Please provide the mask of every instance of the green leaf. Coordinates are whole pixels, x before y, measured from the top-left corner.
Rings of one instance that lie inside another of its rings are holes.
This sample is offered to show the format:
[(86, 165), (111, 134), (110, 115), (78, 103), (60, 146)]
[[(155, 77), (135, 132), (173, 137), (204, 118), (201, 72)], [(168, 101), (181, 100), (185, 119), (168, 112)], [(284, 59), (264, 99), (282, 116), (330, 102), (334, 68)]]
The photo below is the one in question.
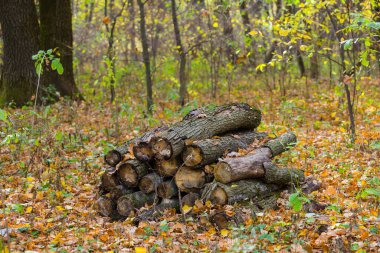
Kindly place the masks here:
[(57, 141), (61, 141), (63, 138), (63, 133), (60, 131), (56, 133), (55, 138)]
[(344, 43), (344, 50), (348, 50), (351, 46), (353, 42), (353, 39), (348, 39), (350, 40), (346, 40)]
[(290, 204), (294, 211), (298, 212), (301, 211), (303, 202), (302, 203), (302, 199), (299, 195), (299, 193), (294, 193), (289, 196), (289, 200)]
[(370, 66), (369, 65), (369, 61), (367, 59), (368, 51), (364, 51), (362, 55), (361, 56), (361, 64), (366, 67)]
[(60, 62), (57, 66), (57, 71), (59, 75), (62, 75), (64, 71), (63, 67), (61, 63)]
[(41, 75), (42, 73), (42, 64), (38, 64), (36, 67), (36, 71), (37, 75)]
[(2, 121), (9, 125), (10, 125), (10, 121), (9, 123), (7, 112), (1, 109), (0, 110), (0, 121)]
[[(368, 188), (364, 190), (363, 189), (362, 197), (365, 197), (369, 195), (373, 195), (377, 197), (380, 197), (380, 189), (378, 188)], [(364, 195), (366, 196), (363, 196)]]

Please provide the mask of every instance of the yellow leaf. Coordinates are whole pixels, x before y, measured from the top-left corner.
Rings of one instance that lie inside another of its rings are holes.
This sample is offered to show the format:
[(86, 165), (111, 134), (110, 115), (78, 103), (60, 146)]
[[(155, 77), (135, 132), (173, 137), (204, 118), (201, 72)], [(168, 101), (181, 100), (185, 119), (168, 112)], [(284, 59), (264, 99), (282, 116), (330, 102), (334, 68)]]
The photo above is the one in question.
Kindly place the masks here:
[(287, 37), (290, 32), (290, 30), (285, 30), (281, 29), (280, 31), (279, 29), (279, 34), (280, 36), (284, 36), (285, 37), (286, 35)]
[(189, 211), (190, 213), (193, 208), (187, 205), (184, 205), (182, 208), (182, 209), (184, 213), (185, 214), (189, 213)]
[(29, 182), (34, 182), (35, 180), (35, 178), (33, 177), (28, 177), (25, 179)]
[(27, 207), (25, 212), (27, 213), (31, 213), (33, 209), (32, 206), (29, 206)]
[(214, 28), (218, 28), (218, 26), (219, 26), (217, 22), (214, 22), (213, 25)]
[(57, 209), (60, 211), (64, 211), (66, 209), (64, 207), (60, 206), (56, 206), (56, 210)]
[(306, 45), (301, 45), (300, 48), (301, 51), (306, 51), (307, 47)]
[(221, 232), (220, 232), (223, 237), (224, 237), (228, 236), (229, 232), (230, 231), (226, 229), (222, 229)]
[(138, 253), (146, 253), (147, 252), (146, 248), (142, 247), (135, 247), (135, 252)]
[(254, 30), (253, 30), (249, 32), (249, 35), (254, 36), (258, 34), (258, 32)]

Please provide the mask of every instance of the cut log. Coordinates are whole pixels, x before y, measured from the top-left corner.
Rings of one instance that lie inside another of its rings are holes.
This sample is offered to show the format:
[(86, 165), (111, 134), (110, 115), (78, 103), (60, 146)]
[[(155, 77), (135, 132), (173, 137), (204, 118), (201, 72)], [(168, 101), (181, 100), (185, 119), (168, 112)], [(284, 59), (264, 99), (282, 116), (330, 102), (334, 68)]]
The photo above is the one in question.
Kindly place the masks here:
[(151, 161), (154, 157), (154, 155), (150, 141), (155, 135), (161, 131), (165, 131), (169, 128), (166, 126), (162, 126), (146, 133), (141, 137), (137, 139), (133, 142), (133, 153), (136, 158), (140, 161), (145, 162)]
[(265, 133), (260, 133), (249, 131), (245, 131), (243, 132), (238, 132), (219, 137), (220, 138), (214, 138), (195, 141), (189, 145), (186, 146), (182, 156), (185, 165), (191, 167), (203, 166), (209, 164), (214, 163), (227, 152), (238, 151), (238, 149), (246, 149), (248, 146), (250, 144), (256, 140), (260, 140), (264, 139), (268, 135)]
[(194, 192), (199, 193), (205, 184), (206, 182), (206, 174), (203, 170), (199, 169), (194, 169), (185, 166), (180, 168), (177, 172), (175, 176), (175, 182), (179, 189), (184, 192), (191, 193), (189, 192)]
[(116, 204), (112, 199), (105, 196), (100, 196), (95, 203), (95, 208), (99, 214), (105, 217), (110, 217), (114, 219), (116, 219), (120, 217), (116, 210)]
[(104, 191), (105, 193), (109, 192), (114, 188), (119, 185), (120, 185), (119, 181), (117, 177), (117, 175), (109, 173), (110, 172), (106, 171), (101, 175), (101, 182), (100, 189)]
[(119, 214), (127, 218), (134, 209), (138, 209), (142, 207), (146, 204), (150, 205), (153, 204), (155, 198), (155, 194), (154, 193), (146, 194), (140, 191), (125, 195), (119, 198), (117, 202), (117, 210)]
[(109, 196), (112, 200), (117, 201), (121, 196), (132, 193), (137, 191), (137, 189), (135, 188), (127, 188), (122, 185), (119, 185), (110, 190), (109, 195)]
[(131, 160), (127, 160), (127, 161), (123, 163), (118, 165), (117, 169), (117, 173), (120, 180), (126, 187), (137, 187), (140, 179), (149, 173), (149, 169), (147, 165), (135, 159)]
[(200, 195), (198, 193), (194, 193), (193, 192), (189, 193), (182, 197), (181, 201), (182, 207), (186, 205), (187, 206), (191, 207), (195, 205), (196, 200), (200, 199)]
[(206, 185), (203, 191), (202, 195), (202, 199), (209, 200), (215, 204), (223, 205), (228, 204), (232, 204), (236, 202), (252, 199), (252, 198), (257, 196), (264, 197), (272, 195), (276, 191), (280, 189), (280, 186), (272, 184), (267, 184), (261, 181), (253, 179), (248, 180), (242, 180), (232, 183), (227, 184), (223, 184), (218, 182), (211, 183)]
[(180, 160), (177, 156), (177, 158), (172, 158), (168, 160), (156, 160), (155, 165), (155, 169), (158, 174), (164, 177), (171, 177), (175, 175), (178, 169), (181, 164)]
[(163, 182), (163, 181), (162, 177), (155, 173), (150, 173), (141, 178), (140, 182), (139, 183), (139, 189), (143, 192), (147, 194), (152, 192), (156, 191), (158, 185)]
[(261, 118), (261, 112), (257, 109), (250, 106), (244, 103), (240, 103), (216, 107), (212, 109), (202, 108), (197, 110), (197, 115), (191, 116), (173, 125), (167, 130), (160, 133), (151, 139), (152, 148), (156, 158), (160, 160), (166, 160), (179, 155), (183, 150), (185, 144), (184, 142), (187, 138), (194, 141), (197, 140), (206, 139), (216, 135), (238, 130), (253, 130), (260, 124)]
[(304, 173), (302, 170), (294, 169), (279, 168), (276, 166), (271, 162), (264, 162), (263, 165), (265, 172), (264, 180), (266, 183), (270, 183), (280, 185), (284, 185), (291, 184), (298, 185), (306, 180), (305, 179)]
[(237, 157), (226, 158), (219, 162), (216, 166), (214, 170), (214, 174), (216, 181), (223, 183), (227, 183), (234, 182), (239, 180), (246, 179), (259, 178), (264, 176), (265, 172), (263, 164), (265, 162), (271, 162), (271, 158), (287, 150), (291, 144), (296, 143), (296, 138), (294, 133), (286, 133), (275, 139), (269, 141), (262, 147), (256, 150), (255, 154), (250, 154), (245, 156)]
[(109, 165), (113, 167), (114, 167), (122, 161), (124, 156), (125, 155), (129, 153), (130, 153), (130, 146), (136, 139), (137, 138), (126, 141), (123, 145), (121, 145), (114, 149), (109, 151), (104, 157), (105, 162)]
[(159, 197), (169, 199), (173, 197), (178, 195), (178, 188), (174, 180), (172, 178), (171, 180), (165, 181), (158, 185), (157, 189), (157, 193)]
[(134, 219), (133, 224), (138, 225), (140, 221), (153, 220), (159, 216), (167, 209), (175, 209), (178, 213), (180, 207), (178, 198), (175, 198), (171, 199), (163, 199), (159, 205), (151, 207), (149, 210), (145, 210)]

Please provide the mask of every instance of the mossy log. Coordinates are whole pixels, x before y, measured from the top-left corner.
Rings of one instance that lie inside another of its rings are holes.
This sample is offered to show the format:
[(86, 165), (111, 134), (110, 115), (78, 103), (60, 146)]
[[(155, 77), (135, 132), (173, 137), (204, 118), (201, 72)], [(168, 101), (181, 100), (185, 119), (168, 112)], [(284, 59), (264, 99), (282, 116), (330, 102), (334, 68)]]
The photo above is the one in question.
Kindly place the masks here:
[(111, 189), (107, 195), (108, 196), (113, 200), (115, 201), (124, 195), (132, 193), (138, 191), (138, 189), (136, 188), (128, 188), (122, 185), (118, 185)]
[(157, 188), (159, 184), (163, 182), (163, 181), (162, 177), (155, 173), (151, 173), (142, 177), (139, 183), (139, 189), (146, 194), (149, 193), (156, 191)]
[(265, 176), (265, 169), (263, 163), (267, 162), (271, 162), (271, 158), (289, 149), (290, 146), (296, 142), (296, 136), (292, 133), (285, 133), (277, 138), (269, 141), (262, 147), (256, 150), (254, 154), (250, 154), (245, 156), (237, 157), (226, 158), (220, 161), (216, 166), (214, 170), (214, 174), (216, 181), (223, 183), (227, 183), (234, 182), (239, 180), (246, 179), (259, 178)]
[(170, 180), (162, 182), (162, 183), (158, 185), (157, 190), (157, 195), (162, 198), (166, 198), (169, 199), (173, 197), (178, 195), (178, 188), (174, 180), (175, 179), (170, 179)]
[(247, 200), (251, 199), (257, 196), (264, 197), (272, 195), (275, 191), (279, 190), (281, 186), (270, 184), (265, 183), (259, 180), (253, 179), (243, 180), (227, 184), (223, 184), (218, 182), (214, 182), (206, 185), (203, 191), (202, 195), (202, 199), (209, 200), (214, 203), (219, 205), (232, 204), (236, 202)]
[(125, 186), (130, 187), (137, 187), (140, 179), (149, 173), (149, 168), (146, 163), (141, 162), (135, 159), (131, 159), (133, 160), (128, 160), (123, 163), (118, 165), (117, 170), (117, 174), (119, 179)]
[(153, 220), (161, 215), (167, 209), (175, 209), (178, 213), (180, 208), (179, 200), (178, 198), (175, 198), (171, 199), (162, 199), (162, 200), (159, 205), (153, 206), (149, 209), (142, 212), (134, 219), (133, 224), (138, 225), (140, 221)]
[(95, 203), (95, 208), (99, 214), (105, 217), (109, 217), (115, 219), (120, 218), (120, 216), (116, 210), (116, 203), (111, 198), (104, 196), (102, 196), (98, 198)]
[(203, 166), (209, 164), (216, 162), (218, 159), (228, 152), (236, 151), (239, 149), (246, 149), (248, 146), (250, 144), (256, 140), (261, 140), (268, 135), (265, 133), (261, 133), (250, 131), (243, 131), (230, 134), (216, 138), (207, 139), (195, 141), (185, 147), (182, 157), (185, 165), (191, 167)]
[(121, 216), (128, 217), (130, 214), (134, 209), (138, 209), (142, 207), (146, 204), (150, 205), (153, 204), (155, 198), (155, 194), (154, 193), (146, 194), (140, 191), (125, 195), (121, 197), (117, 200), (117, 210), (118, 212)]
[(207, 179), (206, 177), (206, 173), (201, 169), (195, 169), (188, 167), (185, 166), (180, 168), (177, 172), (175, 176), (175, 182), (177, 186), (181, 191), (189, 193), (192, 192), (200, 192), (202, 188), (203, 188), (205, 184)]
[(198, 113), (182, 120), (182, 121), (172, 125), (168, 130), (158, 133), (151, 141), (152, 148), (156, 158), (160, 160), (166, 160), (179, 155), (183, 151), (185, 144), (185, 140), (189, 139), (193, 141), (210, 138), (213, 136), (236, 130), (253, 130), (260, 124), (261, 118), (261, 113), (258, 109), (251, 107), (247, 104), (243, 103), (235, 104), (221, 106), (211, 109), (203, 108), (197, 110)]
[(164, 177), (171, 177), (175, 175), (178, 169), (181, 165), (181, 162), (179, 157), (173, 157), (173, 158), (166, 160), (156, 160), (155, 163), (154, 168), (156, 172), (160, 175)]
[(264, 181), (267, 183), (282, 185), (293, 184), (298, 185), (303, 182), (305, 181), (304, 171), (296, 169), (279, 168), (276, 166), (271, 162), (265, 162), (264, 161), (263, 166), (265, 170)]

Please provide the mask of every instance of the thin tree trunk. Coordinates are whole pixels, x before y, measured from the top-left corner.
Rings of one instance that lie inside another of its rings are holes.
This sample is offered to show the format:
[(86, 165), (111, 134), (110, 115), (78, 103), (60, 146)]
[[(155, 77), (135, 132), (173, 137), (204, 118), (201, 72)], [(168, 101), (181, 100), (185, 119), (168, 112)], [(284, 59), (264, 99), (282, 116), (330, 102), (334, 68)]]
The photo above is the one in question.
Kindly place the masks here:
[(5, 106), (12, 102), (19, 106), (26, 104), (30, 99), (34, 93), (37, 82), (37, 77), (32, 58), (32, 55), (36, 54), (39, 48), (39, 43), (38, 39), (39, 33), (37, 14), (33, 0), (16, 0), (12, 1), (6, 0), (0, 0), (0, 22), (3, 35), (3, 68), (0, 79), (0, 106)]
[(185, 71), (186, 65), (186, 55), (181, 41), (181, 37), (177, 18), (176, 9), (176, 4), (175, 0), (171, 0), (172, 17), (175, 35), (175, 38), (178, 51), (180, 64), (179, 75), (180, 88), (179, 95), (180, 95), (179, 100), (179, 104), (184, 107), (185, 101), (185, 97), (187, 92), (186, 75)]
[(152, 90), (153, 83), (152, 82), (151, 75), (150, 62), (150, 58), (148, 46), (148, 41), (146, 33), (146, 24), (145, 19), (144, 4), (141, 0), (137, 0), (138, 6), (139, 6), (140, 18), (140, 32), (141, 40), (143, 51), (143, 59), (145, 67), (146, 80), (147, 98), (147, 110), (149, 114), (152, 114), (153, 99)]

